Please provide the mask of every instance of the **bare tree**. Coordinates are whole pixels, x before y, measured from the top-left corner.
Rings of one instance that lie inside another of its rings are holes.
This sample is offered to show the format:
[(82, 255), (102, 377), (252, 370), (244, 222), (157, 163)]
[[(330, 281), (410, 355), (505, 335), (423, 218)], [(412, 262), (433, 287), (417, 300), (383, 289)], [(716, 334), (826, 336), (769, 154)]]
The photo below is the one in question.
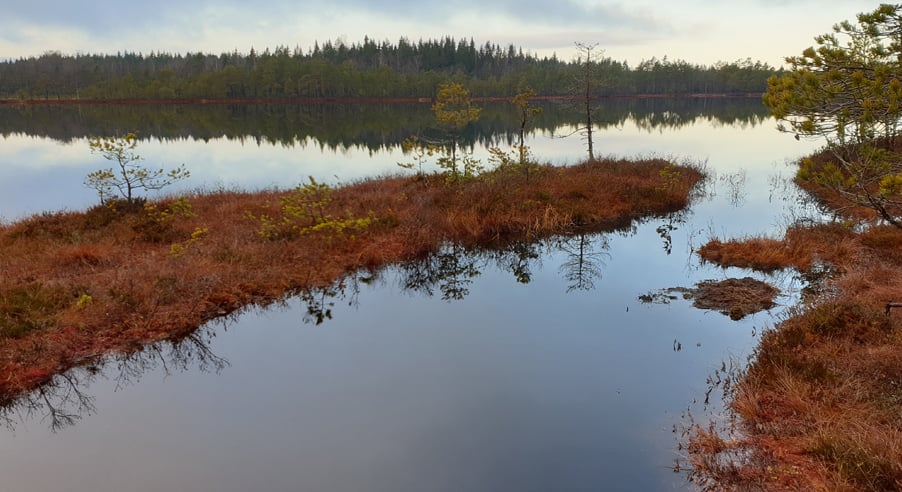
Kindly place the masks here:
[[(577, 80), (578, 87), (585, 111), (586, 121), (586, 125), (581, 130), (587, 142), (588, 158), (591, 163), (595, 160), (593, 141), (593, 112), (594, 108), (592, 103), (593, 91), (598, 75), (596, 67), (597, 63), (593, 58), (598, 45), (597, 43), (589, 44), (585, 44), (577, 42), (575, 44), (579, 53), (577, 63), (580, 67), (580, 73)], [(603, 49), (597, 56), (599, 57), (603, 55)]]

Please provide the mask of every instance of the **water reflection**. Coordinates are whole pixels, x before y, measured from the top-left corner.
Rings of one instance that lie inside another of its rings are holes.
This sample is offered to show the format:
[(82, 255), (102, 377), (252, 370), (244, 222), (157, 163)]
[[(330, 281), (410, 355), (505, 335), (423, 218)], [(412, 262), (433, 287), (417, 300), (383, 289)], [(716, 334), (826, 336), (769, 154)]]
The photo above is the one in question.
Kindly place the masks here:
[[(596, 290), (596, 281), (602, 279), (606, 263), (610, 258), (611, 234), (626, 237), (635, 235), (639, 223), (657, 220), (663, 221), (656, 229), (661, 238), (666, 255), (671, 255), (673, 235), (692, 213), (688, 210), (683, 210), (657, 218), (648, 219), (609, 233), (583, 232), (568, 236), (560, 236), (538, 241), (516, 241), (488, 249), (469, 249), (454, 243), (445, 244), (439, 250), (388, 268), (397, 271), (398, 288), (403, 292), (425, 297), (438, 296), (441, 300), (449, 302), (462, 300), (470, 294), (469, 287), (490, 264), (502, 271), (511, 273), (518, 284), (531, 283), (535, 269), (542, 268), (542, 258), (550, 256), (563, 258), (557, 270), (566, 287), (565, 292)], [(290, 295), (304, 303), (303, 323), (318, 325), (333, 319), (333, 310), (340, 301), (350, 306), (358, 307), (361, 285), (381, 282), (384, 271), (353, 273), (328, 286), (299, 289)]]
[(559, 268), (567, 284), (567, 293), (576, 290), (586, 291), (595, 289), (595, 280), (601, 279), (605, 259), (609, 258), (606, 252), (610, 247), (608, 239), (605, 235), (591, 235), (582, 233), (569, 238), (556, 240), (556, 247), (567, 255), (567, 259)]
[(145, 346), (138, 350), (125, 354), (115, 354), (55, 376), (47, 383), (31, 392), (0, 403), (0, 423), (12, 431), (20, 423), (36, 419), (46, 424), (53, 433), (77, 423), (82, 418), (93, 414), (97, 411), (93, 397), (85, 391), (100, 378), (109, 379), (115, 382), (115, 390), (138, 383), (147, 372), (161, 369), (164, 375), (193, 370), (218, 373), (230, 364), (227, 360), (213, 352), (210, 345), (216, 334), (213, 325), (207, 325), (180, 339), (165, 341)]
[(747, 174), (745, 169), (741, 169), (733, 173), (728, 173), (718, 176), (718, 181), (727, 186), (727, 194), (729, 202), (734, 208), (742, 207), (745, 203), (747, 194), (746, 187)]
[[(436, 125), (429, 104), (305, 105), (228, 105), (118, 106), (114, 105), (26, 106), (0, 106), (0, 135), (7, 136), (20, 134), (45, 137), (64, 142), (100, 135), (117, 135), (133, 131), (141, 138), (167, 141), (190, 139), (206, 141), (223, 138), (233, 140), (290, 147), (314, 145), (333, 151), (356, 148), (367, 149), (371, 152), (400, 147), (403, 140), (413, 134), (422, 134)], [(615, 98), (604, 100), (594, 125), (601, 130), (622, 128), (627, 121), (648, 132), (676, 129), (702, 121), (725, 125), (757, 126), (768, 119), (767, 111), (758, 99), (696, 99), (692, 98), (662, 99)], [(519, 133), (517, 110), (511, 103), (484, 103), (480, 120), (466, 128), (460, 138), (463, 146), (514, 146)], [(544, 110), (529, 125), (534, 132), (551, 133), (562, 127), (579, 126), (584, 116), (578, 108), (568, 104), (549, 102), (536, 102)]]
[(428, 254), (423, 258), (403, 263), (399, 267), (401, 274), (401, 290), (417, 293), (429, 297), (433, 296), (436, 289), (441, 293), (441, 298), (447, 301), (463, 299), (469, 292), (468, 287), (480, 273), (480, 268), (478, 264), (482, 259), (479, 254), (471, 254), (459, 245), (451, 244), (443, 247), (437, 252)]
[[(532, 281), (534, 269), (541, 267), (541, 259), (550, 255), (563, 258), (558, 270), (568, 292), (593, 290), (602, 277), (610, 246), (610, 233), (580, 233), (567, 237), (557, 237), (541, 241), (517, 241), (491, 249), (468, 249), (456, 244), (446, 244), (439, 251), (391, 267), (397, 274), (401, 291), (425, 297), (439, 296), (444, 302), (461, 301), (470, 294), (470, 286), (490, 264), (511, 274), (517, 283), (527, 284)], [(180, 339), (155, 343), (129, 353), (112, 355), (54, 377), (50, 382), (31, 392), (9, 401), (0, 403), (0, 423), (13, 430), (18, 422), (38, 418), (54, 432), (77, 423), (81, 418), (96, 413), (94, 398), (84, 391), (99, 378), (112, 381), (116, 390), (135, 384), (147, 373), (159, 370), (165, 375), (193, 370), (217, 373), (229, 366), (229, 361), (215, 353), (211, 347), (217, 328), (214, 324), (209, 324)], [(327, 286), (298, 289), (288, 296), (303, 304), (302, 322), (316, 327), (333, 319), (333, 312), (339, 302), (357, 308), (362, 286), (382, 282), (384, 272), (361, 271), (347, 276)], [(618, 232), (624, 236), (634, 233), (635, 226)], [(665, 220), (673, 223), (682, 220), (674, 217)], [(280, 304), (287, 307), (287, 299)]]
[(688, 210), (684, 210), (669, 214), (664, 218), (661, 224), (657, 226), (655, 230), (661, 239), (663, 248), (665, 252), (668, 256), (672, 254), (673, 248), (673, 234), (679, 230), (679, 226), (685, 224), (690, 213)]
[(312, 287), (297, 289), (288, 296), (295, 297), (304, 303), (306, 308), (302, 318), (305, 324), (319, 325), (333, 317), (333, 309), (338, 301), (347, 301), (348, 306), (358, 306), (361, 287), (361, 283), (368, 284), (378, 279), (378, 273), (370, 275), (363, 273), (355, 273), (340, 279), (330, 285), (323, 287)]
[(526, 241), (518, 241), (493, 251), (494, 260), (500, 270), (506, 271), (510, 271), (514, 276), (517, 282), (521, 284), (528, 284), (532, 279), (533, 275), (532, 270), (540, 265), (540, 260), (542, 253), (539, 243)]
[[(722, 402), (732, 401), (745, 374), (751, 356), (745, 361), (732, 358), (721, 361), (721, 366), (708, 375), (701, 409), (695, 414), (690, 407), (682, 412), (680, 424), (674, 424), (673, 432), (676, 437), (679, 456), (675, 459), (674, 472), (684, 470), (687, 482), (693, 484), (701, 490), (718, 490), (724, 486), (710, 478), (718, 475), (712, 471), (717, 470), (726, 475), (739, 473), (739, 465), (748, 461), (752, 455), (749, 447), (723, 447), (716, 453), (692, 453), (691, 446), (702, 447), (733, 440), (741, 440), (742, 425), (736, 412), (723, 406)], [(694, 399), (693, 405), (700, 403)], [(693, 463), (693, 459), (702, 461)]]
[(601, 279), (609, 243), (608, 234), (596, 233), (579, 233), (572, 236), (558, 237), (536, 242), (518, 241), (497, 248), (482, 250), (469, 250), (456, 245), (447, 245), (438, 252), (427, 255), (421, 259), (404, 263), (399, 266), (402, 280), (401, 289), (430, 297), (437, 291), (441, 294), (441, 299), (447, 301), (460, 300), (470, 293), (468, 287), (487, 264), (491, 263), (501, 270), (510, 272), (518, 283), (527, 284), (532, 280), (533, 270), (538, 266), (542, 256), (563, 253), (565, 259), (559, 267), (560, 276), (567, 282), (566, 292), (593, 290), (597, 279)]
[[(636, 300), (636, 295), (667, 285), (685, 285), (723, 273), (697, 261), (690, 251), (710, 238), (774, 231), (774, 218), (786, 208), (780, 196), (767, 200), (769, 164), (808, 150), (763, 125), (759, 101), (699, 104), (695, 101), (634, 101), (600, 111), (600, 150), (618, 155), (673, 155), (710, 160), (712, 171), (726, 176), (747, 168), (743, 206), (734, 206), (717, 180), (703, 185), (722, 194), (695, 202), (690, 214), (651, 218), (623, 232), (509, 244), (491, 251), (470, 251), (450, 245), (430, 257), (377, 272), (360, 272), (324, 288), (299, 291), (279, 309), (249, 313), (213, 346), (234, 365), (216, 378), (182, 374), (162, 382), (157, 376), (186, 366), (168, 358), (169, 345), (103, 361), (108, 366), (80, 369), (3, 411), (19, 430), (1, 440), (5, 478), (15, 490), (58, 490), (66, 487), (41, 476), (40, 469), (67, 469), (80, 475), (83, 490), (249, 490), (496, 490), (667, 490), (686, 486), (668, 466), (674, 463), (671, 429), (688, 402), (718, 406), (717, 390), (706, 393), (705, 379), (728, 353), (748, 354), (764, 316), (733, 322), (700, 312), (685, 302), (648, 306)], [(130, 129), (166, 143), (145, 142), (147, 161), (195, 165), (202, 185), (277, 186), (305, 177), (353, 179), (397, 171), (398, 151), (367, 157), (432, 124), (428, 105), (403, 108), (160, 107), (156, 108), (32, 108), (34, 121), (13, 112), (0, 112), (0, 133), (70, 139), (75, 145), (58, 145), (49, 139), (9, 138), (4, 144), (7, 193), (1, 195), (0, 212), (11, 215), (58, 206), (35, 201), (36, 187), (67, 199), (61, 206), (74, 207), (84, 174), (97, 164), (82, 160), (84, 135)], [(539, 137), (528, 142), (540, 160), (563, 164), (585, 155), (578, 141)], [(485, 111), (482, 126), (468, 129), (471, 141), (504, 142), (512, 120), (503, 104)], [(51, 427), (79, 424), (53, 438), (19, 423), (27, 414)], [(548, 110), (535, 126), (537, 133), (569, 120)], [(317, 149), (355, 149), (347, 160)], [(142, 386), (113, 394), (114, 390), (142, 378)]]
[(84, 389), (96, 379), (99, 369), (95, 366), (88, 366), (54, 376), (50, 382), (29, 393), (2, 404), (0, 408), (0, 422), (13, 431), (18, 423), (37, 418), (48, 425), (52, 433), (74, 424), (84, 416), (92, 414), (96, 411), (92, 397), (85, 393)]

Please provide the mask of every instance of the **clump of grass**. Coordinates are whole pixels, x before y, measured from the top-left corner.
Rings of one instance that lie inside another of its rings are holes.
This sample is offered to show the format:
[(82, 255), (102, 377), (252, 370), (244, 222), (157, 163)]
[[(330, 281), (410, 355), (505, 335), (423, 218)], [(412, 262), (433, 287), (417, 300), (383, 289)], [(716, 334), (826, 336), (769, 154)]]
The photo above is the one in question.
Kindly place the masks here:
[(902, 484), (902, 463), (899, 458), (902, 451), (899, 446), (902, 439), (898, 431), (887, 435), (867, 435), (867, 429), (844, 426), (839, 428), (823, 429), (816, 435), (809, 452), (829, 465), (837, 475), (838, 484), (846, 482), (851, 490), (886, 491), (899, 489)]
[(780, 291), (769, 284), (749, 277), (740, 279), (733, 278), (720, 281), (709, 280), (700, 282), (687, 294), (694, 299), (693, 304), (696, 308), (717, 310), (735, 320), (741, 319), (750, 314), (775, 307), (774, 299)]
[(100, 229), (108, 226), (124, 217), (137, 214), (144, 211), (146, 200), (145, 198), (134, 198), (130, 201), (125, 199), (110, 199), (101, 204), (90, 207), (84, 214), (82, 221), (84, 229)]
[(21, 239), (52, 240), (70, 238), (79, 228), (76, 220), (72, 220), (78, 215), (73, 212), (65, 211), (61, 212), (44, 212), (32, 216), (8, 226), (7, 238), (10, 240)]
[(793, 226), (788, 228), (783, 238), (751, 237), (722, 241), (714, 238), (695, 252), (706, 261), (726, 267), (747, 268), (764, 272), (768, 272), (788, 268), (796, 268), (802, 270), (810, 270), (817, 259), (830, 258), (832, 262), (843, 262), (848, 258), (855, 233), (851, 229), (835, 223), (808, 226)]
[(177, 219), (182, 219), (194, 217), (191, 204), (185, 197), (167, 203), (159, 204), (144, 202), (143, 211), (135, 215), (135, 220), (132, 225), (132, 229), (140, 240), (148, 242), (160, 243), (171, 242), (184, 235), (175, 225)]
[(39, 284), (32, 284), (24, 286), (8, 288), (0, 292), (0, 338), (13, 338), (20, 337), (29, 333), (55, 327), (61, 310), (67, 307), (69, 299), (62, 290), (43, 286)]
[(111, 253), (110, 249), (104, 246), (93, 244), (78, 244), (65, 247), (61, 247), (58, 251), (56, 259), (60, 267), (72, 269), (83, 268), (95, 268), (100, 266), (107, 261)]

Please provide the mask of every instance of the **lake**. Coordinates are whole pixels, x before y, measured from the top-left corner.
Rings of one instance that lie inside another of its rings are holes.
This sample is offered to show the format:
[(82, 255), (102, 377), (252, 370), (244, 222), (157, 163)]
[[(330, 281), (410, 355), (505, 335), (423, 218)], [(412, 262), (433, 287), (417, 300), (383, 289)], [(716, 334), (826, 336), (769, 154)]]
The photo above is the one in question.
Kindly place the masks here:
[[(788, 181), (795, 171), (787, 164), (816, 147), (778, 132), (758, 100), (608, 100), (599, 110), (595, 155), (623, 157), (659, 156), (705, 164), (710, 176), (689, 210), (667, 217), (650, 218), (625, 230), (512, 245), (502, 251), (465, 251), (453, 244), (421, 261), (351, 275), (328, 289), (300, 292), (276, 306), (254, 308), (207, 325), (182, 342), (161, 344), (72, 371), (0, 412), (0, 491), (98, 490), (295, 491), (687, 490), (682, 431), (692, 418), (699, 422), (724, 418), (720, 392), (709, 383), (724, 367), (743, 366), (760, 333), (778, 321), (784, 308), (796, 302), (805, 283), (794, 271), (767, 275), (703, 265), (692, 251), (710, 238), (780, 233), (795, 219), (817, 214)], [(254, 106), (172, 107), (0, 107), (0, 219), (9, 221), (42, 211), (85, 208), (97, 202), (96, 194), (82, 184), (85, 174), (108, 164), (88, 150), (87, 136), (138, 131), (139, 149), (149, 166), (186, 164), (193, 176), (174, 190), (291, 187), (310, 176), (334, 184), (403, 171), (396, 164), (410, 160), (396, 144), (414, 132), (428, 134), (431, 116), (427, 105), (350, 107)], [(719, 312), (698, 310), (682, 298), (643, 302), (639, 297), (705, 280), (749, 276), (765, 280), (783, 289), (778, 308), (734, 321)], [(585, 146), (576, 131), (579, 113), (548, 103), (526, 142), (539, 160), (565, 166), (585, 157)], [(465, 136), (475, 155), (486, 160), (488, 146), (511, 147), (517, 120), (505, 105), (490, 105)]]

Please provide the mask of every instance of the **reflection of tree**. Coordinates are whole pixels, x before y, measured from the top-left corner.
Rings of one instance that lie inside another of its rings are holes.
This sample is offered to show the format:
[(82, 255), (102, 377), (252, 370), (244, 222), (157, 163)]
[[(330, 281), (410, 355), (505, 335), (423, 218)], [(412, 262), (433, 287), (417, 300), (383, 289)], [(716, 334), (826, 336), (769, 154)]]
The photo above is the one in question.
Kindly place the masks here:
[(338, 300), (348, 299), (348, 305), (353, 306), (359, 305), (360, 283), (369, 283), (375, 280), (376, 276), (365, 276), (349, 275), (325, 287), (311, 287), (299, 289), (296, 293), (297, 297), (306, 304), (306, 311), (303, 317), (304, 323), (318, 325), (322, 324), (325, 320), (332, 320), (332, 309)]
[(512, 272), (519, 283), (526, 284), (530, 282), (532, 278), (531, 265), (540, 258), (540, 254), (539, 243), (523, 241), (517, 241), (498, 249), (490, 252), (499, 268)]
[[(518, 241), (497, 248), (478, 251), (468, 250), (456, 245), (446, 245), (440, 252), (428, 255), (421, 259), (400, 265), (401, 285), (403, 290), (432, 296), (436, 289), (441, 292), (443, 300), (459, 300), (469, 294), (469, 286), (485, 264), (492, 262), (502, 270), (511, 272), (519, 283), (529, 283), (532, 279), (532, 270), (541, 257), (543, 242)], [(568, 258), (560, 268), (564, 278), (569, 283), (567, 292), (575, 290), (590, 290), (594, 288), (594, 280), (601, 277), (603, 264), (609, 244), (608, 238), (603, 235), (583, 233), (575, 236), (555, 239), (547, 243), (550, 248), (565, 252)]]
[[(433, 116), (428, 105), (391, 105), (381, 104), (339, 105), (258, 104), (248, 105), (115, 106), (109, 105), (20, 107), (12, 105), (0, 106), (0, 136), (20, 134), (48, 137), (67, 142), (92, 136), (117, 135), (124, 129), (135, 131), (141, 139), (180, 140), (191, 138), (205, 141), (220, 138), (294, 147), (313, 144), (335, 151), (357, 148), (375, 151), (400, 147), (405, 138), (434, 126)], [(599, 128), (620, 128), (629, 120), (645, 130), (678, 128), (701, 120), (725, 125), (757, 125), (770, 118), (761, 100), (720, 98), (716, 99), (640, 99), (618, 98), (603, 100), (604, 110), (593, 117), (593, 126)], [(482, 104), (481, 121), (467, 126), (461, 137), (460, 145), (468, 149), (477, 143), (486, 146), (513, 146), (518, 140), (520, 118), (515, 107), (508, 103)], [(551, 133), (560, 128), (585, 126), (585, 113), (571, 105), (551, 102), (535, 102), (542, 111), (530, 125), (537, 132)]]
[(0, 409), (0, 420), (8, 429), (13, 429), (17, 422), (40, 415), (42, 422), (47, 422), (53, 433), (61, 429), (74, 424), (84, 415), (92, 414), (95, 410), (92, 398), (83, 392), (82, 388), (96, 377), (96, 373), (88, 369), (70, 371), (65, 374), (55, 376), (46, 384), (26, 395), (9, 402), (5, 402)]
[(436, 286), (442, 294), (442, 299), (447, 301), (463, 299), (469, 292), (468, 287), (480, 273), (477, 263), (478, 257), (458, 245), (448, 244), (442, 248), (439, 252), (427, 255), (423, 258), (400, 265), (402, 278), (402, 289), (432, 296)]
[(678, 225), (685, 224), (687, 212), (683, 210), (666, 215), (665, 219), (656, 229), (656, 231), (661, 238), (663, 243), (663, 247), (667, 255), (672, 254), (672, 233), (678, 229)]
[(594, 280), (602, 277), (603, 260), (609, 255), (605, 252), (610, 246), (607, 236), (603, 235), (593, 235), (582, 233), (568, 238), (558, 239), (555, 244), (556, 248), (567, 254), (567, 260), (561, 265), (560, 269), (564, 278), (568, 283), (567, 293), (576, 290), (591, 290), (595, 288)]
[(228, 361), (212, 352), (210, 345), (216, 333), (213, 327), (205, 326), (177, 340), (164, 341), (146, 346), (140, 350), (126, 354), (114, 356), (112, 360), (116, 365), (118, 372), (114, 379), (117, 384), (117, 389), (126, 386), (137, 383), (143, 375), (149, 371), (161, 368), (167, 375), (176, 372), (184, 372), (194, 367), (204, 372), (211, 372), (218, 373), (229, 365)]
[(52, 378), (49, 382), (26, 394), (6, 401), (0, 401), (0, 420), (6, 427), (13, 429), (17, 423), (39, 416), (54, 432), (74, 424), (83, 417), (95, 413), (94, 398), (86, 393), (85, 389), (99, 377), (109, 377), (116, 382), (116, 389), (135, 383), (148, 371), (162, 368), (166, 374), (176, 371), (186, 371), (194, 367), (205, 372), (218, 372), (228, 366), (228, 361), (214, 353), (209, 345), (215, 333), (212, 327), (205, 326), (180, 339), (160, 342), (130, 353), (111, 357), (82, 367), (75, 368)]

